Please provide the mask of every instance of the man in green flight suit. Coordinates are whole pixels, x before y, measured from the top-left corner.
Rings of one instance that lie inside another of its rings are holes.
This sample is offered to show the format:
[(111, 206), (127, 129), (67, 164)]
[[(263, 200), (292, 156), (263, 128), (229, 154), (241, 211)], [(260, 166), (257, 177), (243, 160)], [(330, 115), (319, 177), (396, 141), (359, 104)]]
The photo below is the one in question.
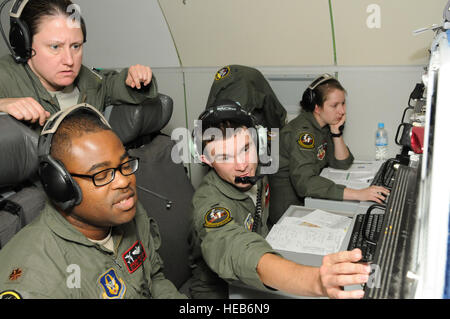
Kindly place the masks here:
[(193, 283), (190, 290), (192, 298), (224, 298), (228, 297), (227, 284), (239, 281), (245, 284), (265, 290), (278, 289), (293, 294), (313, 296), (328, 296), (338, 298), (359, 298), (363, 296), (362, 290), (344, 291), (341, 286), (359, 284), (367, 281), (370, 267), (357, 263), (361, 258), (361, 251), (341, 252), (324, 257), (323, 265), (319, 268), (300, 265), (285, 259), (273, 250), (266, 240), (269, 197), (270, 192), (266, 178), (259, 175), (257, 147), (254, 140), (255, 119), (237, 104), (231, 101), (218, 101), (200, 114), (201, 128), (194, 129), (194, 141), (201, 160), (212, 168), (206, 176), (193, 197), (193, 227), (191, 239), (192, 253)]
[(138, 159), (129, 156), (120, 140), (111, 129), (106, 120), (94, 107), (83, 104), (56, 113), (47, 122), (39, 141), (40, 176), (49, 200), (40, 215), (11, 239), (0, 252), (0, 299), (17, 298), (95, 298), (112, 299), (135, 298), (185, 298), (165, 276), (162, 271), (163, 263), (157, 251), (161, 244), (157, 223), (149, 217), (137, 198), (135, 172), (138, 168)]
[[(113, 104), (139, 104), (157, 97), (157, 84), (150, 67), (141, 65), (134, 65), (119, 72), (91, 70), (82, 64), (83, 46), (86, 41), (86, 29), (84, 21), (79, 12), (72, 13), (74, 6), (70, 0), (31, 0), (23, 2), (24, 6), (19, 18), (12, 19), (18, 23), (11, 23), (11, 53), (0, 58), (0, 110), (9, 114), (17, 119), (37, 123), (42, 126), (48, 117), (59, 110), (81, 103), (87, 103), (93, 105), (101, 111), (107, 106)], [(16, 36), (23, 31), (18, 28), (19, 23), (26, 26), (29, 39)], [(79, 15), (74, 19), (74, 13)]]

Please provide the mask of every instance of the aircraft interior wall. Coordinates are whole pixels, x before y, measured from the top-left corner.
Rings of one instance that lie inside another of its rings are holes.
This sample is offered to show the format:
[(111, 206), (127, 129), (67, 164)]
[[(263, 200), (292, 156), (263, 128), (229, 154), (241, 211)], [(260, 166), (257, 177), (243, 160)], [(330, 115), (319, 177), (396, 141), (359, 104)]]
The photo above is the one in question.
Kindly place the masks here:
[[(87, 66), (101, 68), (120, 68), (139, 63), (151, 66), (157, 78), (160, 92), (171, 96), (174, 101), (174, 114), (164, 132), (170, 135), (173, 129), (186, 126), (192, 128), (193, 122), (204, 108), (215, 73), (221, 67), (228, 64), (242, 64), (258, 68), (268, 79), (292, 119), (299, 110), (298, 103), (302, 92), (316, 75), (326, 72), (336, 74), (348, 92), (347, 99), (348, 117), (344, 137), (356, 159), (370, 159), (374, 157), (374, 135), (377, 122), (384, 122), (389, 133), (389, 156), (398, 153), (399, 147), (394, 143), (395, 131), (414, 85), (419, 82), (428, 58), (428, 49), (434, 34), (431, 30), (415, 36), (411, 33), (417, 29), (441, 22), (442, 9), (447, 0), (335, 0), (285, 0), (281, 1), (265, 0), (135, 0), (131, 1), (109, 0), (74, 0), (80, 7), (87, 24), (88, 38), (84, 53), (84, 62)], [(204, 169), (198, 165), (190, 165), (191, 179), (195, 188), (199, 184)], [(7, 32), (9, 26), (6, 9), (1, 20)], [(0, 55), (8, 52), (5, 45), (0, 43)]]

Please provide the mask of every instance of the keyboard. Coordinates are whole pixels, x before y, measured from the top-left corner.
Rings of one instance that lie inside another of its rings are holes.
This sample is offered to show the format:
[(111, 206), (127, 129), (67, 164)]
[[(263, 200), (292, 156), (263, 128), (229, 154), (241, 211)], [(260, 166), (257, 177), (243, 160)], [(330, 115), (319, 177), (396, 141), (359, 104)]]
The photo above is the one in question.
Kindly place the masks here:
[(385, 187), (389, 189), (392, 189), (395, 179), (395, 173), (397, 169), (399, 162), (395, 158), (391, 158), (391, 159), (386, 160), (379, 169), (371, 183), (371, 186), (375, 185), (376, 186), (381, 186)]
[[(355, 248), (361, 249), (362, 253), (362, 262), (371, 262), (375, 254), (377, 240), (379, 238), (383, 223), (384, 218), (384, 214), (359, 214), (355, 216), (356, 220), (350, 237), (350, 241), (348, 246), (348, 250), (352, 250)], [(365, 229), (363, 229), (365, 225), (365, 215), (368, 219)]]
[(417, 252), (417, 240), (421, 238), (417, 233), (413, 234), (418, 221), (416, 210), (416, 205), (418, 186), (418, 181), (420, 177), (416, 169), (408, 166), (400, 165), (397, 170), (394, 183), (389, 200), (386, 206), (383, 225), (376, 247), (376, 252), (371, 263), (378, 266), (377, 276), (372, 277), (377, 280), (373, 288), (365, 288), (365, 298), (387, 298), (391, 299), (408, 298), (412, 298), (411, 293), (411, 285), (418, 283), (406, 278), (408, 270), (415, 272), (415, 265), (418, 259)]

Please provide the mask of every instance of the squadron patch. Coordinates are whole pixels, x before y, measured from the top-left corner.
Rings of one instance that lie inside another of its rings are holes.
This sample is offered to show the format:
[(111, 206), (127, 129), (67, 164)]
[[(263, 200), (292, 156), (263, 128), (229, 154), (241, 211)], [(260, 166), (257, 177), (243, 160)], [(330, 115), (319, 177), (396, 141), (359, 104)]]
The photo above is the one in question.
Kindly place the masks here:
[(122, 279), (118, 277), (114, 269), (110, 268), (107, 272), (103, 273), (99, 278), (98, 281), (101, 286), (103, 290), (102, 297), (104, 299), (123, 299), (126, 291), (126, 287)]
[(224, 67), (217, 72), (215, 76), (215, 80), (217, 81), (227, 77), (230, 73), (231, 72), (229, 66), (225, 66), (227, 67)]
[(299, 138), (297, 142), (301, 147), (306, 149), (310, 149), (314, 148), (315, 144), (313, 135), (310, 134), (305, 132), (306, 133), (301, 133)]
[(23, 299), (21, 295), (17, 292), (13, 290), (8, 290), (0, 293), (0, 299)]
[(318, 147), (318, 150), (317, 157), (319, 160), (323, 160), (326, 154), (327, 147), (327, 143), (326, 142), (324, 143)]
[(130, 274), (137, 270), (143, 263), (144, 262), (146, 257), (146, 253), (142, 244), (140, 241), (136, 241), (126, 252), (122, 254), (122, 257), (125, 263)]
[(205, 214), (204, 221), (205, 219), (204, 227), (213, 228), (221, 227), (221, 226), (225, 225), (232, 220), (231, 214), (230, 213), (228, 209), (221, 207), (215, 207), (211, 209)]

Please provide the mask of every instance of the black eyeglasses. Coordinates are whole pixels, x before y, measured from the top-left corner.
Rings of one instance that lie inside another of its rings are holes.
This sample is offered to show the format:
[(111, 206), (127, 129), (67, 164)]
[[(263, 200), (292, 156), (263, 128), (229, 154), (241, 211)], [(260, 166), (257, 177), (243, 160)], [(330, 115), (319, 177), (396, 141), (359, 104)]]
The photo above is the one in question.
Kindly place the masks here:
[(70, 174), (75, 177), (81, 177), (88, 178), (92, 179), (94, 186), (104, 186), (110, 183), (114, 180), (116, 170), (119, 170), (123, 176), (128, 176), (135, 173), (137, 171), (139, 164), (139, 158), (135, 157), (121, 164), (115, 168), (109, 168), (98, 172), (92, 175), (77, 174), (71, 173)]

